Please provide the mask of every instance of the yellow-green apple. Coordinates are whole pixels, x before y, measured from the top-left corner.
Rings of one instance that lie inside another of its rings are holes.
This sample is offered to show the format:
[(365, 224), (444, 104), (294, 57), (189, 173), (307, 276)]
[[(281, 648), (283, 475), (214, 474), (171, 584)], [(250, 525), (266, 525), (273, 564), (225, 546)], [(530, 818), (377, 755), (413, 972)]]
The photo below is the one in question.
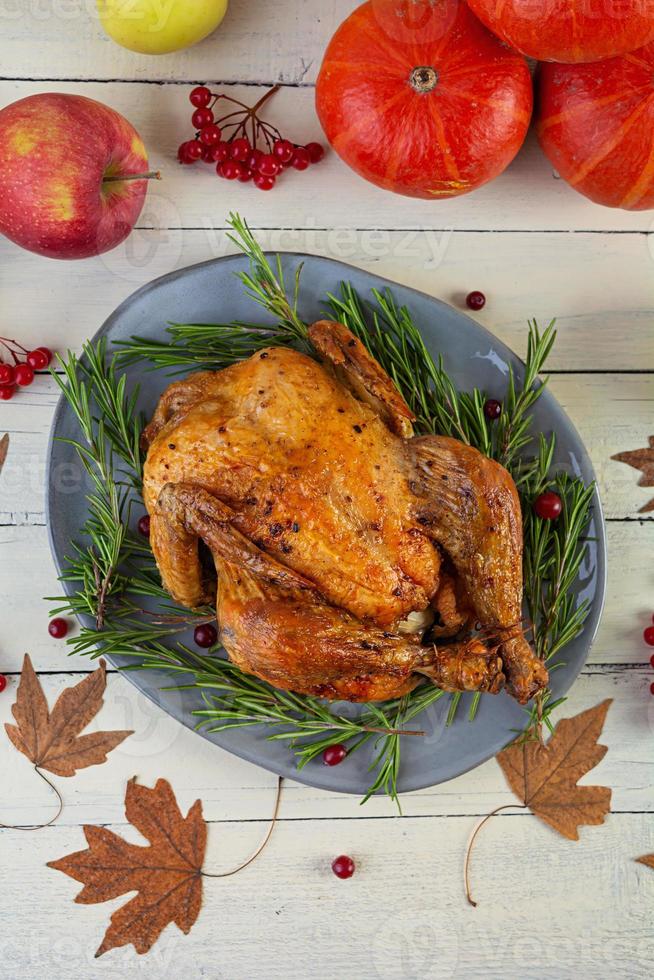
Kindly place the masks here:
[(0, 232), (22, 247), (45, 256), (62, 259), (78, 259), (102, 253), (116, 246), (129, 235), (142, 209), (147, 187), (147, 155), (141, 139), (131, 124), (115, 110), (83, 96), (46, 93), (24, 98), (0, 110)]
[(216, 29), (223, 19), (228, 6), (228, 0), (97, 0), (100, 19), (107, 33), (119, 44), (133, 51), (146, 54), (164, 54), (186, 48), (204, 39)]

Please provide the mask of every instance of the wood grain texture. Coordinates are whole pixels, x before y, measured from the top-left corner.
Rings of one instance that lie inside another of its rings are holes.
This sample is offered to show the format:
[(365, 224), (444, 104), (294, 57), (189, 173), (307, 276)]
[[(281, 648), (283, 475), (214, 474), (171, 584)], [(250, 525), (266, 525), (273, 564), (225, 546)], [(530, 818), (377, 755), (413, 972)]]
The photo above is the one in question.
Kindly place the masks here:
[[(14, 78), (80, 78), (170, 80), (189, 80), (226, 79), (245, 82), (267, 82), (277, 80), (296, 85), (314, 83), (324, 47), (337, 26), (353, 9), (352, 0), (328, 0), (317, 7), (305, 2), (300, 5), (294, 0), (279, 0), (274, 4), (254, 2), (245, 4), (232, 0), (227, 14), (219, 29), (205, 41), (186, 50), (158, 57), (137, 54), (119, 47), (105, 34), (97, 16), (95, 0), (10, 0), (4, 4), (2, 26), (6, 50), (3, 54), (3, 75)], [(41, 57), (35, 63), (34, 50), (39, 50)], [(166, 4), (158, 4), (164, 17)]]
[[(475, 193), (446, 201), (428, 202), (390, 194), (359, 178), (331, 152), (320, 166), (321, 173), (288, 174), (272, 194), (260, 194), (250, 185), (219, 181), (210, 167), (199, 166), (192, 174), (176, 162), (177, 145), (191, 135), (188, 88), (178, 85), (84, 83), (83, 94), (108, 104), (126, 116), (143, 137), (153, 167), (162, 170), (163, 182), (151, 190), (140, 223), (157, 227), (221, 227), (230, 209), (255, 218), (262, 227), (316, 228), (325, 227), (410, 229), (539, 230), (599, 230), (646, 233), (652, 230), (651, 213), (605, 208), (592, 203), (555, 177), (532, 132), (518, 156), (505, 173)], [(314, 106), (314, 94), (311, 88), (284, 87), (270, 103), (269, 121), (281, 125), (294, 141), (300, 143), (322, 137)], [(0, 105), (42, 91), (80, 92), (79, 82), (0, 82)], [(235, 86), (229, 93), (249, 103), (261, 96), (261, 88)]]
[[(579, 843), (560, 840), (533, 817), (508, 813), (491, 821), (480, 838), (473, 867), (478, 910), (467, 909), (461, 889), (461, 858), (475, 820), (467, 817), (453, 818), (280, 822), (265, 854), (243, 873), (225, 881), (206, 881), (203, 908), (191, 938), (168, 928), (149, 957), (138, 960), (131, 950), (120, 950), (96, 964), (90, 958), (118, 901), (96, 906), (73, 906), (72, 899), (80, 886), (44, 867), (47, 860), (84, 843), (79, 828), (59, 826), (35, 835), (7, 833), (6, 846), (12, 855), (11, 869), (3, 872), (0, 918), (13, 924), (2, 940), (4, 977), (65, 977), (71, 980), (119, 980), (133, 972), (143, 978), (177, 977), (252, 980), (306, 976), (315, 971), (324, 980), (359, 977), (369, 980), (485, 980), (490, 977), (523, 977), (534, 970), (539, 977), (566, 980), (595, 976), (600, 954), (603, 975), (643, 980), (650, 975), (652, 874), (632, 858), (653, 844), (652, 826), (642, 814), (614, 814), (603, 828), (586, 828)], [(265, 830), (265, 815), (253, 824), (210, 824), (206, 861), (219, 870), (253, 849)], [(329, 866), (335, 854), (351, 853), (359, 864), (357, 874), (345, 884), (334, 877)], [(14, 916), (16, 895), (29, 895), (29, 915)], [(182, 807), (193, 801), (193, 794), (180, 794)], [(407, 873), (419, 861), (419, 873)], [(109, 825), (123, 835), (128, 829)]]
[[(483, 290), (488, 304), (475, 318), (522, 356), (526, 351), (526, 320), (534, 316), (543, 324), (556, 317), (558, 335), (548, 368), (569, 371), (654, 370), (654, 265), (650, 239), (643, 235), (604, 235), (581, 233), (469, 233), (447, 230), (389, 231), (378, 228), (318, 227), (311, 229), (256, 229), (263, 246), (273, 251), (297, 251), (329, 256), (425, 292), (465, 310), (464, 297), (473, 287)], [(104, 256), (74, 264), (73, 296), (68, 276), (60, 275), (59, 264), (26, 252), (6, 241), (0, 241), (0, 261), (12, 274), (3, 276), (3, 306), (15, 332), (31, 342), (47, 340), (56, 350), (77, 349), (130, 293), (153, 279), (192, 264), (232, 253), (234, 249), (224, 229), (224, 213), (213, 228), (139, 228), (122, 247)], [(265, 195), (258, 194), (242, 204), (244, 213), (259, 222), (259, 199)], [(185, 190), (204, 178), (186, 171)], [(616, 291), (616, 269), (621, 279), (619, 303)]]
[[(101, 768), (86, 770), (65, 783), (66, 805), (61, 824), (36, 835), (2, 830), (0, 980), (122, 978), (135, 970), (144, 978), (176, 977), (245, 980), (362, 977), (366, 980), (520, 980), (529, 972), (553, 980), (586, 980), (598, 972), (638, 980), (651, 974), (651, 915), (654, 875), (632, 859), (654, 850), (651, 759), (654, 707), (642, 630), (651, 618), (654, 522), (634, 519), (650, 492), (636, 486), (637, 473), (609, 459), (616, 452), (642, 447), (652, 431), (654, 374), (617, 372), (654, 372), (653, 214), (596, 207), (556, 178), (532, 136), (505, 175), (473, 195), (431, 205), (384, 193), (356, 177), (331, 153), (317, 171), (289, 175), (270, 196), (217, 180), (207, 168), (183, 169), (174, 160), (178, 143), (189, 135), (188, 83), (220, 77), (235, 95), (254, 102), (266, 84), (284, 82), (269, 115), (299, 141), (320, 138), (312, 90), (326, 42), (355, 0), (245, 2), (234, 0), (220, 30), (194, 49), (152, 59), (118, 48), (100, 30), (93, 0), (9, 0), (0, 6), (1, 106), (34, 92), (55, 90), (83, 94), (114, 106), (137, 126), (165, 180), (151, 190), (137, 230), (124, 246), (101, 258), (64, 266), (0, 241), (2, 329), (27, 344), (77, 349), (126, 295), (156, 276), (233, 250), (226, 240), (225, 219), (231, 209), (246, 215), (267, 247), (333, 256), (461, 306), (464, 293), (479, 287), (489, 298), (479, 320), (522, 355), (527, 317), (558, 318), (560, 333), (551, 364), (553, 390), (577, 425), (595, 463), (608, 518), (609, 586), (605, 614), (588, 663), (559, 714), (572, 714), (614, 697), (603, 737), (610, 750), (591, 778), (614, 788), (614, 812), (602, 828), (585, 828), (578, 843), (562, 841), (528, 814), (510, 811), (485, 827), (472, 863), (478, 910), (466, 907), (461, 885), (462, 857), (477, 816), (513, 799), (494, 761), (447, 784), (404, 797), (404, 819), (382, 798), (361, 809), (356, 798), (286, 784), (279, 825), (268, 850), (243, 875), (208, 884), (203, 910), (191, 938), (169, 930), (146, 958), (121, 949), (94, 963), (92, 956), (117, 901), (104, 906), (73, 906), (77, 885), (45, 867), (45, 862), (82, 846), (81, 822), (104, 823), (127, 835), (122, 804), (126, 780), (135, 774), (150, 786), (160, 775), (170, 779), (183, 807), (202, 797), (210, 826), (208, 861), (219, 871), (247, 856), (260, 840), (273, 805), (275, 777), (227, 754), (174, 722), (113, 673), (96, 727), (136, 729)], [(17, 671), (28, 649), (50, 700), (93, 667), (47, 635), (47, 596), (58, 592), (43, 516), (44, 454), (56, 396), (53, 383), (42, 380), (0, 409), (0, 430), (12, 438), (0, 486), (0, 670)], [(0, 820), (31, 821), (53, 813), (46, 789), (6, 739), (0, 746)], [(336, 880), (328, 866), (337, 853), (352, 853), (359, 870), (349, 883)], [(8, 691), (0, 699), (0, 721), (7, 721), (18, 678), (10, 673)]]

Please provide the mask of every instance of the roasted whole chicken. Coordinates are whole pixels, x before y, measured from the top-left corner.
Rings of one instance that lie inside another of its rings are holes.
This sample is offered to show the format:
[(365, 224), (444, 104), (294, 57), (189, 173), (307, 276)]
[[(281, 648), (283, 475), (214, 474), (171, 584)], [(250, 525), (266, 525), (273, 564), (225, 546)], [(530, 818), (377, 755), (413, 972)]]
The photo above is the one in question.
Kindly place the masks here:
[(412, 414), (389, 377), (348, 329), (338, 323), (319, 320), (308, 331), (317, 359), (286, 348), (269, 348), (219, 372), (198, 372), (167, 388), (145, 433), (144, 498), (151, 521), (151, 543), (165, 586), (179, 603), (194, 608), (216, 600), (220, 639), (237, 666), (279, 688), (336, 700), (371, 701), (395, 698), (411, 690), (426, 677), (445, 690), (498, 692), (503, 686), (523, 704), (547, 683), (547, 671), (524, 637), (522, 627), (522, 539), (520, 506), (515, 486), (507, 471), (474, 449), (449, 437), (413, 435)]

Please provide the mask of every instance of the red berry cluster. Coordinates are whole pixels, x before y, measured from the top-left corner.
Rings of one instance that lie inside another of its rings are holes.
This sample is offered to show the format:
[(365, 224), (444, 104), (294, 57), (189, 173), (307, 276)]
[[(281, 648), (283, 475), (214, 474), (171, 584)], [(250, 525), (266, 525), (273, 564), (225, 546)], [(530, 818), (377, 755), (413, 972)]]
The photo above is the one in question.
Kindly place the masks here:
[(34, 379), (35, 372), (47, 368), (52, 360), (52, 353), (47, 347), (39, 347), (31, 351), (21, 345), (16, 341), (0, 337), (0, 353), (11, 356), (13, 364), (0, 359), (0, 400), (10, 400), (15, 393), (17, 387), (25, 387), (31, 385)]
[[(252, 181), (257, 188), (264, 191), (271, 190), (284, 170), (291, 167), (301, 172), (324, 157), (324, 149), (317, 141), (301, 146), (283, 138), (279, 130), (259, 117), (259, 111), (264, 104), (280, 87), (276, 85), (251, 107), (229, 96), (213, 93), (204, 85), (191, 90), (190, 100), (194, 108), (192, 123), (196, 130), (195, 138), (180, 144), (177, 157), (182, 164), (191, 164), (200, 161), (215, 165), (218, 176), (228, 180)], [(216, 120), (214, 110), (219, 100), (238, 106)]]

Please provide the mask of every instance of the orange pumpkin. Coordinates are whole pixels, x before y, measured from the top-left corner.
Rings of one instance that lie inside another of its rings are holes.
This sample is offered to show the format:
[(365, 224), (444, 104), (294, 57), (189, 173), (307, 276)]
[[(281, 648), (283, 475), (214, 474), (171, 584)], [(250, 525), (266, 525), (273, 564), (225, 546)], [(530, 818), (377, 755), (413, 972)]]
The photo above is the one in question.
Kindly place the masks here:
[(633, 53), (596, 63), (579, 65), (545, 64), (539, 68), (539, 106), (537, 130), (542, 148), (563, 179), (577, 190), (597, 203), (629, 210), (654, 209), (654, 109), (652, 81), (654, 77), (654, 42)]
[(654, 39), (654, 8), (649, 0), (500, 0), (467, 0), (473, 11), (491, 30), (512, 47), (526, 55), (539, 60), (571, 63), (592, 62), (629, 52)]
[(435, 200), (467, 193), (498, 176), (512, 161), (524, 141), (532, 111), (532, 84), (525, 59), (500, 43), (459, 0), (434, 4), (432, 0), (371, 0), (354, 11), (339, 28), (327, 48), (317, 82), (316, 101), (318, 115), (329, 142), (344, 161), (361, 176), (379, 186), (401, 194)]

